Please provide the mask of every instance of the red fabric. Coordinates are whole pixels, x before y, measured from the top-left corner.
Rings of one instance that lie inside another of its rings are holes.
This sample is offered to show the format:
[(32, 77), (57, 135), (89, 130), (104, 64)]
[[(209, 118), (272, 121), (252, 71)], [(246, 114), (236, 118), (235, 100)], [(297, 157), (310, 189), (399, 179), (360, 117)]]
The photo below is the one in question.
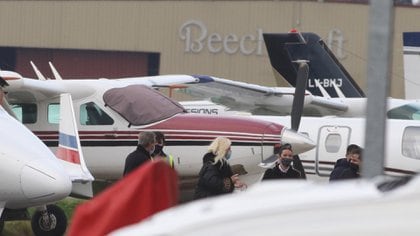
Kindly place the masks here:
[(178, 179), (177, 174), (170, 166), (163, 162), (159, 161), (149, 161), (102, 192), (89, 201), (78, 206), (75, 211), (67, 236), (78, 236), (82, 235), (97, 236), (102, 236), (124, 226), (136, 223), (157, 212), (175, 205), (178, 203)]

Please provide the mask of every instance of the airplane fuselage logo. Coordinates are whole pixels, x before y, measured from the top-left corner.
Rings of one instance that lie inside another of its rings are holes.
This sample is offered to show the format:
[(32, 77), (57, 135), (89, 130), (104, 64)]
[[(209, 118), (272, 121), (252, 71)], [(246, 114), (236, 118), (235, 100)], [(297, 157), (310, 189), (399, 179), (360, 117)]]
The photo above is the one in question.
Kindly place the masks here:
[(210, 52), (214, 54), (224, 52), (228, 54), (234, 54), (239, 52), (244, 55), (249, 55), (253, 54), (258, 55), (263, 55), (263, 31), (260, 27), (256, 30), (256, 34), (246, 34), (241, 36), (231, 33), (224, 35), (217, 33), (209, 33), (206, 26), (203, 22), (196, 20), (188, 20), (179, 28), (179, 36), (185, 43), (185, 47), (184, 51), (188, 53), (200, 53), (205, 47)]
[(214, 115), (220, 114), (219, 113), (219, 112), (217, 108), (188, 108), (186, 109), (188, 113), (207, 114)]
[(334, 87), (333, 84), (340, 88), (343, 84), (343, 79), (341, 78), (325, 78), (321, 79), (317, 78), (310, 78), (308, 81), (308, 87), (310, 88), (314, 88), (318, 87), (315, 81), (318, 81), (321, 86), (325, 88), (332, 87)]

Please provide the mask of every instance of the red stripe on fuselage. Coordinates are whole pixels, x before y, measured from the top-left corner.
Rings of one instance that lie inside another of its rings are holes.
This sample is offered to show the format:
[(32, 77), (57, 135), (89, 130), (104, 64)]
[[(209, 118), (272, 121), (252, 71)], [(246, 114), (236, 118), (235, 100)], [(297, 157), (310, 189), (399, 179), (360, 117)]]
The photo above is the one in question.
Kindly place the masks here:
[[(258, 120), (246, 117), (213, 116), (194, 114), (181, 114), (159, 123), (144, 127), (131, 127), (131, 130), (119, 131), (113, 130), (91, 131), (79, 131), (80, 140), (116, 140), (120, 141), (127, 140), (134, 140), (138, 138), (138, 133), (142, 131), (160, 131), (165, 133), (166, 139), (172, 141), (193, 140), (200, 141), (213, 139), (218, 136), (224, 136), (229, 137), (232, 141), (245, 142), (262, 142), (279, 143), (281, 134), (284, 128), (282, 125), (266, 121)], [(58, 139), (58, 133), (53, 131), (33, 131), (42, 140), (49, 141)]]

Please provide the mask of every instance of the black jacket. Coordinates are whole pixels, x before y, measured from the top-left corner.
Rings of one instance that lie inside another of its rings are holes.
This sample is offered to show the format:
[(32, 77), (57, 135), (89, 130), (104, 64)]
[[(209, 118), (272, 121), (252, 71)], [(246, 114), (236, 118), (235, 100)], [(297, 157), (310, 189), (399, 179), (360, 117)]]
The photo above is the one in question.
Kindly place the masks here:
[(290, 166), (287, 172), (285, 173), (281, 171), (280, 170), (278, 166), (280, 164), (278, 163), (277, 162), (274, 168), (266, 170), (262, 179), (262, 180), (275, 179), (297, 179), (301, 178), (301, 173), (297, 170)]
[(146, 150), (142, 146), (138, 145), (135, 151), (134, 151), (127, 156), (125, 163), (124, 171), (123, 174), (124, 176), (138, 167), (147, 161), (151, 160), (151, 158), (150, 153)]
[(348, 162), (346, 158), (341, 158), (336, 161), (333, 171), (331, 172), (329, 180), (332, 181), (336, 180), (349, 179), (357, 178), (359, 177), (358, 168), (351, 167), (350, 162)]
[(215, 155), (212, 153), (206, 153), (203, 158), (203, 165), (199, 173), (199, 180), (195, 190), (194, 199), (202, 198), (224, 194), (233, 192), (234, 188), (234, 184), (231, 179), (231, 177), (233, 174), (230, 165), (225, 161), (220, 161), (214, 165), (214, 159)]

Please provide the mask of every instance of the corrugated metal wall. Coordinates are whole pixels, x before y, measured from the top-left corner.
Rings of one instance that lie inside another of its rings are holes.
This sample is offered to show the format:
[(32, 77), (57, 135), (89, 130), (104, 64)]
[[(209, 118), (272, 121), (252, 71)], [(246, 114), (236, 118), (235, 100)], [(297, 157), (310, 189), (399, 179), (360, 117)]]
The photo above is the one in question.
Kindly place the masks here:
[(47, 62), (52, 62), (54, 66), (63, 78), (79, 79), (94, 78), (115, 78), (139, 76), (144, 76), (149, 75), (148, 66), (148, 56), (146, 53), (126, 52), (101, 51), (85, 50), (42, 49), (25, 48), (20, 48), (16, 50), (16, 71), (27, 77), (35, 77), (35, 74), (29, 62), (33, 61), (38, 68), (46, 77), (54, 78)]
[[(9, 46), (37, 48), (108, 50), (160, 53), (160, 74), (178, 73), (197, 74), (208, 74), (225, 78), (272, 86), (276, 84), (264, 45), (258, 43), (259, 31), (268, 32), (287, 32), (293, 27), (303, 31), (312, 31), (326, 39), (333, 34), (333, 39), (339, 37), (342, 44), (340, 49), (341, 61), (357, 81), (364, 89), (366, 82), (366, 64), (368, 13), (368, 5), (354, 4), (326, 3), (315, 1), (99, 1), (0, 1), (0, 46)], [(391, 96), (403, 97), (402, 47), (401, 36), (403, 31), (418, 29), (417, 22), (420, 12), (418, 8), (400, 8), (396, 8), (394, 60)], [(200, 45), (196, 40), (203, 33), (203, 29), (197, 26), (191, 27), (195, 50), (202, 45), (202, 50), (191, 51), (186, 47), (185, 32), (186, 28), (180, 28), (188, 22), (198, 22), (207, 30)], [(208, 40), (213, 42), (209, 47)]]

